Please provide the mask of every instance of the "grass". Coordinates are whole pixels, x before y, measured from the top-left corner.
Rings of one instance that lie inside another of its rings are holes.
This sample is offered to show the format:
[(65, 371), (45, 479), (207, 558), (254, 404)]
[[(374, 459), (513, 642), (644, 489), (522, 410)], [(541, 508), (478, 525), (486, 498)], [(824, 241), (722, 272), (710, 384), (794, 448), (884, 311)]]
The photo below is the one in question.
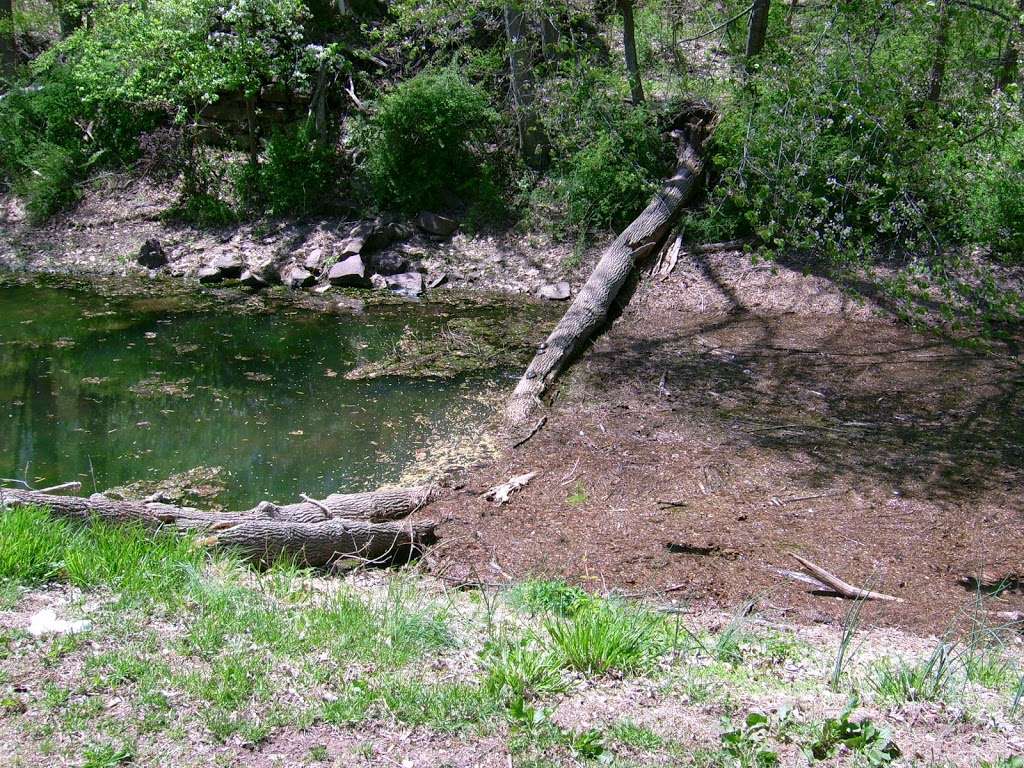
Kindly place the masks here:
[[(157, 535), (139, 529), (55, 521), (36, 509), (22, 514), (0, 516), (3, 579), (20, 602), (25, 589), (54, 582), (79, 585), (85, 593), (57, 613), (72, 614), (88, 602), (93, 629), (87, 634), (33, 638), (19, 629), (0, 629), (0, 727), (16, 728), (27, 754), (47, 753), (47, 762), (97, 766), (147, 762), (154, 743), (202, 740), (228, 752), (312, 727), (363, 729), (385, 738), (397, 727), (464, 744), (480, 738), (503, 740), (518, 765), (558, 765), (613, 761), (622, 765), (662, 765), (668, 760), (701, 765), (767, 767), (780, 742), (834, 756), (843, 750), (882, 753), (881, 726), (843, 716), (797, 726), (781, 717), (744, 719), (750, 701), (806, 693), (823, 695), (832, 654), (816, 654), (790, 631), (750, 626), (747, 606), (718, 634), (690, 631), (679, 614), (669, 618), (632, 603), (598, 597), (560, 581), (524, 581), (505, 591), (445, 594), (404, 573), (367, 572), (362, 586), (283, 563), (258, 573), (231, 558), (194, 549), (187, 538)], [(871, 670), (870, 682), (880, 703), (951, 697), (958, 681), (969, 680), (1013, 717), (1024, 693), (1013, 650), (987, 639), (955, 648), (946, 644), (922, 662), (886, 662)], [(626, 685), (647, 691), (660, 702), (734, 718), (721, 743), (684, 747), (640, 719), (613, 719), (588, 698)], [(567, 694), (586, 709), (582, 721), (560, 719), (559, 709)], [(312, 741), (307, 762), (324, 762), (324, 752)], [(350, 752), (336, 753), (332, 745), (330, 761), (347, 760)]]
[(578, 610), (572, 616), (549, 619), (545, 624), (551, 645), (561, 656), (568, 668), (587, 674), (601, 675), (612, 671), (625, 672), (636, 672), (647, 667), (668, 647), (665, 628), (661, 619), (646, 611), (612, 601), (594, 602)]

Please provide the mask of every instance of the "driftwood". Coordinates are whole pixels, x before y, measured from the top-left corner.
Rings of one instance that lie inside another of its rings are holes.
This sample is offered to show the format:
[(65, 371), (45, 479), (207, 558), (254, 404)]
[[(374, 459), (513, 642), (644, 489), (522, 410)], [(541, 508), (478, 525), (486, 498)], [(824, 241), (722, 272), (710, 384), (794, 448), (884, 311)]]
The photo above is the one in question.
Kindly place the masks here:
[(491, 501), (496, 502), (499, 506), (508, 503), (514, 493), (523, 488), (537, 475), (537, 472), (531, 472), (512, 477), (506, 482), (492, 487), (484, 494), (484, 498)]
[(412, 488), (352, 494), (333, 494), (321, 500), (305, 498), (304, 502), (281, 506), (264, 501), (249, 510), (219, 514), (155, 501), (147, 502), (115, 500), (97, 493), (87, 497), (63, 496), (22, 489), (0, 489), (0, 506), (33, 505), (47, 508), (57, 516), (83, 520), (97, 519), (113, 523), (134, 523), (153, 528), (170, 526), (182, 530), (211, 532), (204, 544), (234, 547), (247, 557), (265, 561), (287, 554), (310, 566), (326, 566), (340, 559), (352, 558), (374, 563), (411, 557), (433, 540), (434, 522), (418, 522), (412, 525), (394, 522), (426, 505), (433, 494), (430, 485)]
[(524, 428), (548, 386), (582, 347), (606, 321), (614, 302), (638, 263), (661, 247), (678, 212), (693, 193), (704, 170), (703, 146), (718, 119), (709, 108), (694, 105), (685, 117), (686, 127), (673, 132), (677, 142), (677, 165), (674, 175), (668, 179), (646, 208), (605, 251), (594, 270), (564, 315), (535, 356), (517, 385), (506, 408), (506, 419), (514, 434)]
[(852, 599), (875, 600), (897, 602), (903, 602), (902, 598), (897, 597), (856, 587), (847, 583), (828, 571), (794, 553), (789, 554), (816, 580), (824, 586), (845, 598)]

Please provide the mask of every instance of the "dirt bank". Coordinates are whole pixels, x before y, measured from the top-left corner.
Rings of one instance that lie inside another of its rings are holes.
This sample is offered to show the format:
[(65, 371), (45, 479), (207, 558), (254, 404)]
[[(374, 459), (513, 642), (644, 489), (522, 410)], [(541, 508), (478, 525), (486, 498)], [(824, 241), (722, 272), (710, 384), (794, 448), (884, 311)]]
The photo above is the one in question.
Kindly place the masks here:
[[(838, 621), (850, 605), (778, 573), (796, 566), (787, 553), (797, 552), (851, 581), (870, 583), (906, 602), (869, 605), (869, 622), (941, 633), (976, 596), (965, 578), (984, 572), (986, 581), (1006, 579), (1009, 589), (985, 602), (993, 617), (1024, 608), (1018, 580), (1024, 572), (1024, 502), (1020, 495), (1024, 465), (1024, 382), (1018, 357), (967, 351), (911, 332), (871, 305), (852, 302), (828, 281), (780, 267), (753, 267), (739, 253), (693, 258), (664, 281), (645, 280), (615, 326), (593, 346), (563, 383), (544, 430), (494, 467), (470, 477), (465, 488), (430, 514), (448, 516), (436, 571), (451, 578), (500, 582), (532, 575), (562, 576), (596, 589), (648, 595), (671, 587), (668, 597), (731, 609), (753, 596), (762, 608), (799, 621)], [(536, 470), (539, 476), (507, 506), (498, 509), (478, 495), (496, 479)]]

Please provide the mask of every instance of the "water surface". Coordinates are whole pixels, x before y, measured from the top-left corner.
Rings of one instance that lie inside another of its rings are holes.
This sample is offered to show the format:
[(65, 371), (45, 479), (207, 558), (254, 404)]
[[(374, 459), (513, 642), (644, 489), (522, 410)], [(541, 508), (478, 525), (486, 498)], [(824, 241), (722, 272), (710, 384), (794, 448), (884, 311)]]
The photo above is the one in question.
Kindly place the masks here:
[(479, 429), (493, 409), (484, 392), (495, 392), (496, 375), (448, 380), (388, 377), (364, 381), (346, 381), (344, 374), (393, 350), (407, 325), (437, 322), (415, 305), (343, 318), (312, 313), (244, 314), (221, 309), (180, 311), (161, 301), (105, 298), (91, 292), (39, 286), (0, 287), (0, 478), (26, 478), (35, 485), (81, 480), (86, 493), (141, 480), (156, 480), (203, 465), (224, 467), (227, 489), (215, 501), (228, 507), (250, 506), (260, 500), (293, 501), (301, 493), (320, 495), (339, 490), (362, 490), (395, 481), (416, 458), (422, 459), (429, 441), (452, 429)]

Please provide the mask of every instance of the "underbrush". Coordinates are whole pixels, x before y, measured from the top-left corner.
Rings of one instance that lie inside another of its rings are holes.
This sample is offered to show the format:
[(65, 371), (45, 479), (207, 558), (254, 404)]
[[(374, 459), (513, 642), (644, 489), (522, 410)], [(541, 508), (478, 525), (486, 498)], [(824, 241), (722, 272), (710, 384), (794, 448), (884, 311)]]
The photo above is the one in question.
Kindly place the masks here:
[[(470, 743), (479, 738), (501, 739), (519, 764), (548, 759), (550, 765), (637, 760), (641, 763), (774, 766), (787, 745), (796, 745), (814, 761), (849, 753), (871, 765), (885, 765), (899, 754), (900, 734), (880, 721), (879, 709), (940, 700), (976, 708), (985, 696), (987, 717), (1013, 718), (1021, 687), (1018, 659), (999, 644), (995, 628), (951, 651), (947, 644), (923, 660), (863, 662), (847, 653), (841, 691), (831, 693), (832, 648), (807, 643), (781, 628), (765, 627), (746, 604), (725, 627), (712, 633), (692, 626), (679, 615), (596, 595), (558, 581), (524, 581), (502, 593), (449, 593), (408, 573), (326, 577), (285, 562), (257, 572), (227, 554), (207, 552), (185, 537), (99, 523), (78, 524), (52, 518), (40, 509), (17, 508), (0, 515), (0, 581), (12, 609), (26, 592), (58, 598), (57, 611), (90, 619), (92, 628), (82, 633), (36, 639), (12, 627), (0, 633), (0, 657), (47, 671), (42, 688), (32, 679), (1, 678), (3, 717), (32, 743), (44, 739), (50, 752), (82, 763), (124, 753), (146, 765), (153, 739), (209, 739), (215, 743), (256, 745), (318, 725), (376, 733), (394, 723)], [(562, 718), (563, 703), (576, 712), (596, 690), (613, 697), (620, 691), (645, 691), (651, 706), (683, 707), (698, 719), (713, 711), (726, 714), (718, 739), (694, 749), (645, 719), (643, 707), (629, 710), (633, 719), (609, 718), (597, 709), (582, 723)], [(820, 699), (813, 716), (799, 708), (764, 712), (751, 701)], [(110, 697), (130, 703), (116, 714), (105, 710)], [(852, 694), (876, 709), (866, 715), (857, 701), (841, 706)]]

